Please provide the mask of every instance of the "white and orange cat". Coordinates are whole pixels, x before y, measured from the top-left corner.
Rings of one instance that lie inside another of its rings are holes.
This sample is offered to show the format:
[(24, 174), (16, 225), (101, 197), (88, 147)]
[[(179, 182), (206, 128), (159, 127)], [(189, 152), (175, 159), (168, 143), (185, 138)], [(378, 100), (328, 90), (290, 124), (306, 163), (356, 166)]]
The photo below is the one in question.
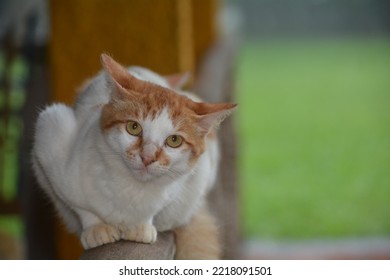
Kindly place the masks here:
[(184, 81), (174, 76), (168, 79), (146, 69), (137, 67), (126, 69), (104, 53), (101, 58), (104, 71), (85, 86), (73, 108), (60, 104), (51, 105), (41, 112), (37, 121), (33, 154), (33, 167), (42, 188), (50, 197), (69, 230), (79, 235), (85, 250), (122, 239), (146, 243), (156, 242), (157, 232), (176, 230), (177, 259), (218, 258), (220, 251), (218, 247), (217, 229), (207, 209), (205, 196), (213, 185), (217, 174), (218, 156), (218, 144), (213, 130), (237, 105), (226, 103), (214, 104), (204, 103), (192, 95), (174, 88)]

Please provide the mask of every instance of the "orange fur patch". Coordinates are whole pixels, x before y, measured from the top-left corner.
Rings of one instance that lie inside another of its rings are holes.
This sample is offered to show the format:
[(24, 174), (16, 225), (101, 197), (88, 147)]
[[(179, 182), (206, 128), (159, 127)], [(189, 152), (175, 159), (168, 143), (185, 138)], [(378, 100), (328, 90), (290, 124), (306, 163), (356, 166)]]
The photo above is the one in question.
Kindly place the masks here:
[(214, 259), (220, 259), (222, 253), (217, 224), (214, 218), (209, 211), (206, 205), (203, 205), (193, 217), (189, 224), (175, 229), (176, 243), (176, 252), (175, 259), (187, 260)]
[(164, 166), (168, 166), (170, 163), (170, 159), (163, 150), (163, 149), (160, 148), (157, 152), (156, 154), (156, 158), (159, 162), (160, 164)]

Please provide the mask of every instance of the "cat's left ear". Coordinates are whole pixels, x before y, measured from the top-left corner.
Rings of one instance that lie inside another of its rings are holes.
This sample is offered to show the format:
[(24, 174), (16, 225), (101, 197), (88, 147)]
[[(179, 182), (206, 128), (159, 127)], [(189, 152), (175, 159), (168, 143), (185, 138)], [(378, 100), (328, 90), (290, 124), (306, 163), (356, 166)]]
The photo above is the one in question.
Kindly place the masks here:
[(164, 76), (164, 78), (172, 89), (176, 89), (179, 90), (181, 89), (190, 81), (191, 77), (191, 73), (189, 72), (184, 72), (186, 73), (181, 73)]
[(198, 122), (202, 132), (207, 134), (212, 128), (218, 127), (221, 122), (228, 116), (233, 112), (237, 104), (229, 103), (219, 103), (215, 104), (205, 103), (199, 103), (195, 111), (199, 115), (199, 120)]

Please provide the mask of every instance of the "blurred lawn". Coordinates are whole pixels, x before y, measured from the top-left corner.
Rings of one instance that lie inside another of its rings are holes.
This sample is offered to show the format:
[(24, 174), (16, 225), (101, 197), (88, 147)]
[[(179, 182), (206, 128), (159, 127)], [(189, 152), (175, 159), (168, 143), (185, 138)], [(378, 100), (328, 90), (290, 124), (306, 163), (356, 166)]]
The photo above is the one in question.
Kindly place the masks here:
[(371, 40), (347, 40), (250, 42), (243, 45), (238, 62), (238, 84), (240, 160), (242, 220), (245, 235), (249, 237), (272, 238), (303, 238), (390, 235), (390, 40)]

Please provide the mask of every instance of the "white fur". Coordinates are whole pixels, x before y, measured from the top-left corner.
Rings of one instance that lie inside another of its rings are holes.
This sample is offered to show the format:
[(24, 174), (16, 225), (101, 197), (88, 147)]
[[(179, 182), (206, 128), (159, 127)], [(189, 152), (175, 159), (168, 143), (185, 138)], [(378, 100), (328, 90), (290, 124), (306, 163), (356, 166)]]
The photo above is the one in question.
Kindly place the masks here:
[[(217, 141), (207, 139), (207, 148), (193, 167), (189, 165), (190, 152), (182, 148), (175, 148), (164, 147), (164, 151), (172, 161), (167, 168), (155, 162), (145, 168), (139, 155), (131, 157), (126, 155), (126, 151), (137, 138), (126, 132), (124, 125), (112, 128), (109, 133), (102, 133), (99, 124), (101, 108), (109, 99), (105, 73), (101, 73), (83, 89), (74, 109), (60, 104), (50, 106), (40, 113), (37, 123), (33, 151), (33, 166), (40, 184), (49, 195), (70, 230), (79, 234), (86, 249), (123, 238), (134, 239), (136, 235), (133, 230), (141, 225), (148, 225), (152, 231), (147, 231), (150, 237), (136, 241), (154, 242), (153, 227), (160, 231), (166, 231), (187, 223), (201, 202), (205, 194), (213, 185), (217, 171), (218, 153)], [(147, 119), (139, 122), (143, 128), (144, 150), (145, 156), (164, 145), (166, 137), (177, 133), (166, 109), (155, 120)], [(136, 68), (137, 77), (165, 86), (163, 78), (150, 71)], [(94, 230), (99, 230), (101, 236), (96, 240)], [(102, 229), (97, 227), (102, 225), (108, 225)]]

